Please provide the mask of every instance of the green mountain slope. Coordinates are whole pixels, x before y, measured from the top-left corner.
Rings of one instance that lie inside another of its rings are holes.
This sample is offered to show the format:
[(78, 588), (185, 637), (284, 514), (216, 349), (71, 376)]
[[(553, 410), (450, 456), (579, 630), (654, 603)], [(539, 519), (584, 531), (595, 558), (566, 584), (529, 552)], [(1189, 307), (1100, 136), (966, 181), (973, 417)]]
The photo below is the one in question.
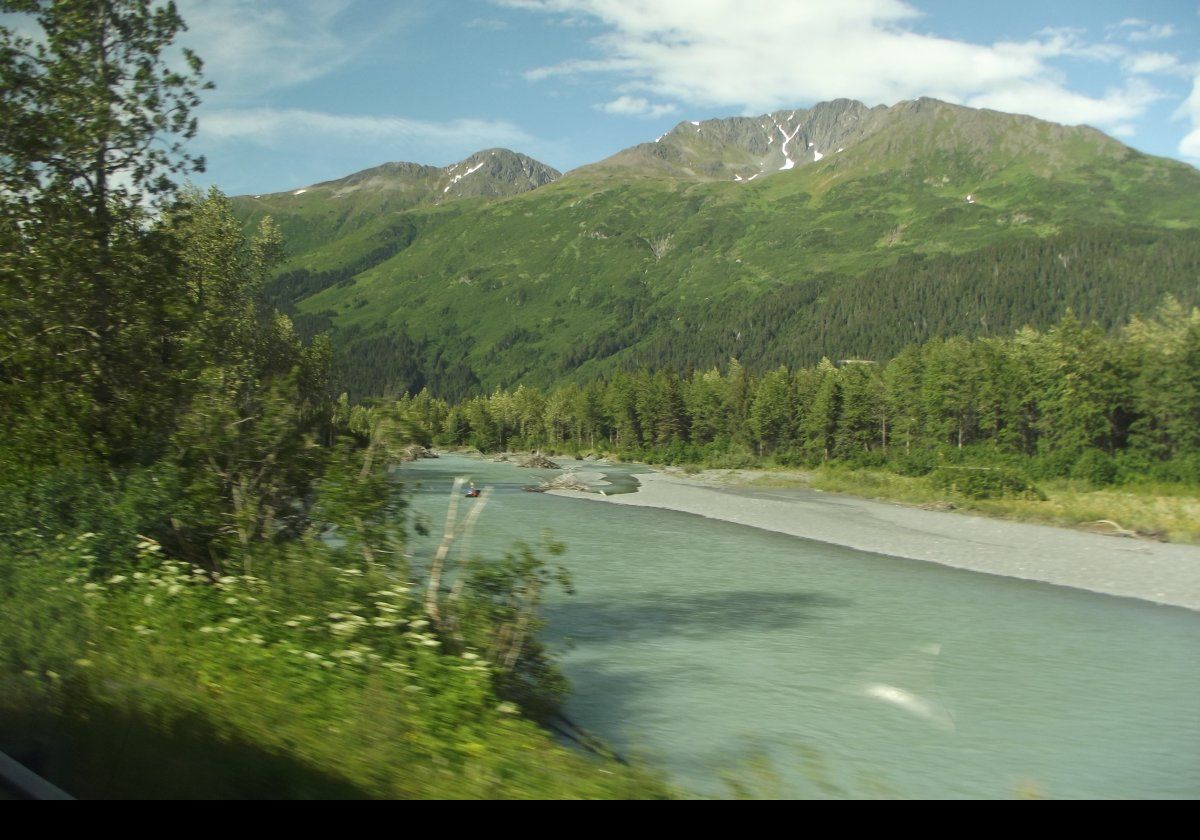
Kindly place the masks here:
[(357, 395), (431, 385), (451, 395), (471, 388), (589, 376), (634, 361), (683, 367), (737, 354), (750, 366), (892, 353), (907, 342), (943, 334), (1000, 332), (1057, 319), (1068, 306), (1110, 324), (1154, 305), (1165, 291), (1195, 299), (1200, 247), (1200, 172), (1179, 162), (1144, 155), (1096, 131), (923, 99), (879, 109), (844, 100), (762, 117), (683, 123), (665, 136), (516, 196), (419, 204), (384, 214), (363, 203), (337, 225), (314, 226), (293, 253), (289, 286), (276, 296), (306, 332), (332, 328), (345, 382)]
[(515, 195), (540, 187), (561, 177), (558, 171), (527, 156), (504, 149), (486, 149), (445, 168), (402, 162), (385, 164), (338, 179), (287, 192), (234, 198), (235, 209), (250, 227), (269, 214), (283, 230), (290, 255), (305, 257), (304, 266), (312, 268), (314, 258), (320, 268), (338, 267), (380, 235), (386, 235), (397, 215), (413, 209), (439, 207), (464, 199), (485, 199)]

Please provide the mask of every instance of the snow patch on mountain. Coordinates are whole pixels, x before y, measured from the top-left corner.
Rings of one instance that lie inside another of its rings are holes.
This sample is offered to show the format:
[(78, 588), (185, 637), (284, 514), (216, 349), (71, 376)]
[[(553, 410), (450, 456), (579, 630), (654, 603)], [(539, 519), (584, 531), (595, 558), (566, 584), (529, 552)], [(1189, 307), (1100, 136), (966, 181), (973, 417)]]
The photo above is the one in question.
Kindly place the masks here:
[(785, 156), (785, 161), (784, 165), (780, 167), (780, 171), (793, 169), (795, 165), (795, 161), (788, 157), (788, 145), (796, 136), (799, 132), (801, 127), (797, 126), (789, 136), (788, 132), (781, 126), (776, 123), (776, 127), (784, 138), (781, 148), (781, 153)]
[(443, 191), (444, 194), (448, 192), (456, 184), (464, 178), (477, 171), (485, 164), (481, 162), (469, 169), (464, 173), (454, 176), (449, 184), (445, 188)]

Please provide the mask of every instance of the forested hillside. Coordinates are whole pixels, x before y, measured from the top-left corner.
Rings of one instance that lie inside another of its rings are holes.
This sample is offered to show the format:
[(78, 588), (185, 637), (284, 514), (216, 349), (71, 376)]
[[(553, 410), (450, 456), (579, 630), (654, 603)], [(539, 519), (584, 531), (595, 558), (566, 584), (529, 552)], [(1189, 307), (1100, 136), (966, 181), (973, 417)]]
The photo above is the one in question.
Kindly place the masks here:
[[(888, 359), (823, 359), (811, 366), (783, 365), (757, 375), (736, 359), (679, 375), (670, 367), (642, 368), (545, 390), (523, 385), (450, 404), (423, 392), (397, 400), (393, 409), (446, 446), (471, 446), (485, 452), (529, 449), (703, 468), (782, 468), (816, 471), (828, 489), (936, 504), (976, 504), (981, 500), (1018, 500), (1019, 508), (988, 508), (990, 512), (1072, 524), (1122, 521), (1156, 537), (1200, 541), (1193, 490), (1200, 482), (1200, 308), (1186, 309), (1168, 297), (1149, 319), (1136, 319), (1115, 332), (1083, 325), (1071, 314), (1044, 332), (1027, 328), (1004, 337), (970, 339), (960, 336), (910, 345)], [(792, 480), (813, 481), (812, 473), (792, 473)], [(1052, 488), (1056, 496), (1048, 501), (1042, 488)]]
[(400, 400), (396, 409), (450, 445), (472, 445), (483, 450), (550, 447), (559, 450), (618, 452), (628, 458), (694, 464), (749, 455), (769, 455), (781, 464), (814, 465), (835, 459), (870, 464), (901, 458), (909, 469), (929, 469), (955, 451), (1029, 466), (1040, 477), (1061, 477), (1083, 470), (1079, 477), (1111, 484), (1123, 464), (1128, 481), (1156, 473), (1164, 479), (1200, 483), (1200, 308), (1185, 309), (1169, 297), (1150, 320), (1136, 319), (1114, 335), (1068, 316), (1044, 333), (1027, 328), (1007, 337), (970, 340), (960, 337), (911, 345), (885, 361), (825, 359), (806, 367), (782, 365), (758, 376), (737, 360), (680, 376), (669, 369), (643, 369), (546, 391), (522, 385), (451, 405), (424, 393)]
[[(308, 234), (270, 286), (274, 300), (292, 314), (302, 335), (330, 334), (340, 383), (354, 398), (432, 388), (449, 398), (519, 383), (549, 385), (567, 377), (579, 381), (640, 364), (683, 370), (737, 356), (756, 373), (778, 364), (808, 365), (824, 356), (884, 359), (911, 342), (956, 335), (1005, 335), (1027, 324), (1047, 328), (1069, 310), (1108, 329), (1151, 309), (1169, 292), (1186, 305), (1196, 302), (1200, 172), (1182, 163), (1145, 156), (1096, 131), (926, 100), (873, 109), (846, 100), (760, 117), (683, 123), (667, 135), (520, 195), (392, 211), (373, 207), (357, 232)], [(362, 213), (349, 195), (323, 205), (351, 219)]]

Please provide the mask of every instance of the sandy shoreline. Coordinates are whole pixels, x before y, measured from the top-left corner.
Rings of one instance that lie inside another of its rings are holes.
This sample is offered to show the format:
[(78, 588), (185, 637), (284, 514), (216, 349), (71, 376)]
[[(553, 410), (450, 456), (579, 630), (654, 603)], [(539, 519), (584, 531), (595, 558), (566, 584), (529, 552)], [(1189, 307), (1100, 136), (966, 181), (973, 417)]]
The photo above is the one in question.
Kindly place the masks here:
[(1200, 547), (1092, 534), (1053, 526), (1011, 522), (967, 514), (935, 511), (806, 489), (760, 489), (725, 485), (653, 471), (638, 476), (642, 486), (637, 493), (610, 496), (572, 491), (550, 491), (558, 495), (607, 503), (667, 509), (892, 556), (935, 562), (959, 568), (1044, 582), (1200, 611)]

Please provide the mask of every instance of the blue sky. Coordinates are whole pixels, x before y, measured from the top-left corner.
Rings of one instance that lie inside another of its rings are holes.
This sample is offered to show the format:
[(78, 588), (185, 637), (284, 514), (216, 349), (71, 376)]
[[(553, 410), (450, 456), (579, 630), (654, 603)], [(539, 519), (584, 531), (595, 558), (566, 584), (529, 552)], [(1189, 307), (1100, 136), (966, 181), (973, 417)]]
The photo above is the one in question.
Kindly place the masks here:
[(215, 183), (231, 194), (283, 191), (397, 159), (445, 166), (487, 146), (509, 146), (565, 171), (653, 138), (682, 120), (760, 113), (844, 96), (885, 105), (922, 95), (1099, 128), (1143, 151), (1200, 164), (1200, 0), (966, 3), (933, 0), (365, 0), (178, 0), (190, 29), (184, 40), (206, 60), (206, 75), (218, 85), (202, 106), (198, 149), (210, 162), (201, 184)]

